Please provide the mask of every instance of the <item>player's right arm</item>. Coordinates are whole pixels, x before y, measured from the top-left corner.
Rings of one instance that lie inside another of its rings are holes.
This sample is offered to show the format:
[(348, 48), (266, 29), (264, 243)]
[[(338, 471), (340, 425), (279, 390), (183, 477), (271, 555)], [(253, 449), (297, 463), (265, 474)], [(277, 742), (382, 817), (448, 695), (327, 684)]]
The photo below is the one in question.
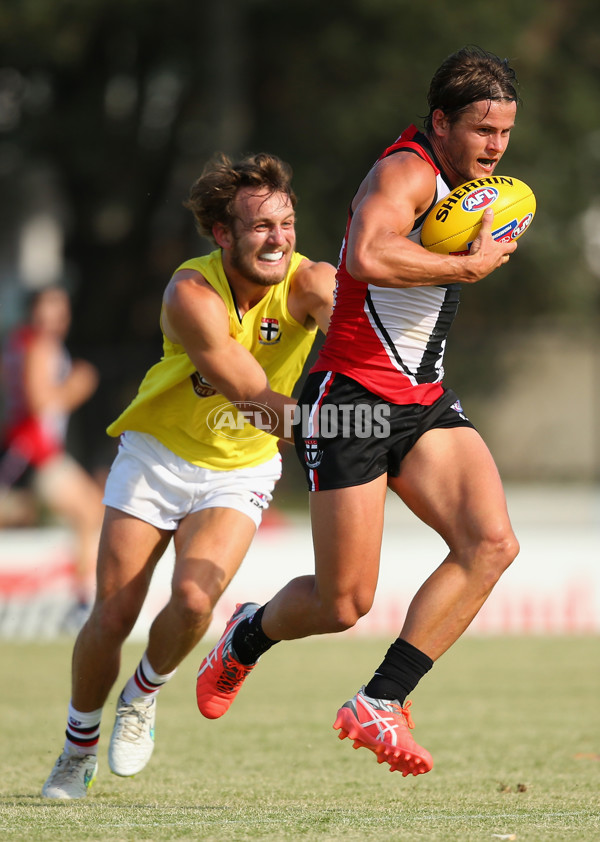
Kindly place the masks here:
[(400, 152), (377, 163), (364, 180), (355, 199), (347, 243), (346, 266), (350, 274), (357, 280), (383, 287), (403, 287), (477, 282), (504, 263), (515, 249), (516, 243), (498, 243), (491, 236), (493, 216), (491, 211), (484, 214), (480, 232), (467, 256), (451, 256), (432, 253), (407, 238), (417, 218), (428, 209), (435, 196), (436, 180), (432, 167), (418, 156), (408, 152)]
[(181, 270), (174, 275), (167, 287), (164, 295), (161, 319), (163, 331), (169, 340), (182, 346), (199, 373), (227, 399), (238, 404), (252, 402), (268, 406), (277, 416), (279, 423), (274, 433), (285, 428), (284, 418), (291, 415), (296, 402), (291, 398), (271, 389), (265, 372), (253, 355), (229, 334), (229, 314), (222, 298), (199, 273), (191, 270)]

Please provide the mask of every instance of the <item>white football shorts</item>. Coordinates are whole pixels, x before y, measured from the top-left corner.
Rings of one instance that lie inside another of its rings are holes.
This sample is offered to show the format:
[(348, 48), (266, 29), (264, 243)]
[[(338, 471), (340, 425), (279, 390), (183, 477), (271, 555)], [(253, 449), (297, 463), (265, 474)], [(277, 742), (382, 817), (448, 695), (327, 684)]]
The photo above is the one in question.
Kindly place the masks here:
[(127, 430), (121, 435), (118, 451), (110, 470), (105, 487), (104, 504), (132, 515), (161, 529), (174, 530), (186, 515), (208, 508), (222, 507), (234, 509), (248, 515), (258, 527), (263, 513), (271, 501), (274, 488), (281, 475), (281, 456), (277, 454), (267, 462), (254, 467), (224, 471), (203, 468), (177, 456), (151, 435)]

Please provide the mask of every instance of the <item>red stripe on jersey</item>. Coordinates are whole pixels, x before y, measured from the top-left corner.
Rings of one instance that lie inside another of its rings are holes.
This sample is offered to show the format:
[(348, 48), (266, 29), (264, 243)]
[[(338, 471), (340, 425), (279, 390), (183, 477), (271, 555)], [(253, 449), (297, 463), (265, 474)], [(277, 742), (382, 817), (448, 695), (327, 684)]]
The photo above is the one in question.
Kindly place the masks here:
[(401, 149), (410, 149), (421, 157), (431, 165), (436, 175), (439, 174), (440, 171), (436, 164), (423, 147), (418, 142), (414, 142), (413, 138), (418, 134), (418, 130), (416, 126), (412, 125), (404, 131), (396, 141), (383, 152), (377, 160), (380, 161), (397, 151)]

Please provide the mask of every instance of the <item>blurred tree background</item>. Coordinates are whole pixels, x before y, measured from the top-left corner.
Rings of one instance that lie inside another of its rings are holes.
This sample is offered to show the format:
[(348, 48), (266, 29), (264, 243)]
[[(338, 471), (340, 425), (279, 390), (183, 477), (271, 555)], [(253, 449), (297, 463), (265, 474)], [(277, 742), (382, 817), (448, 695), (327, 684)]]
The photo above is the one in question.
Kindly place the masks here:
[[(133, 395), (145, 371), (161, 354), (158, 313), (164, 285), (180, 261), (211, 249), (195, 232), (191, 215), (181, 207), (191, 184), (212, 152), (272, 151), (292, 163), (298, 196), (298, 246), (312, 258), (336, 262), (349, 200), (371, 162), (411, 121), (421, 125), (430, 77), (446, 55), (471, 42), (509, 58), (517, 71), (523, 104), (501, 171), (531, 184), (538, 199), (537, 218), (510, 264), (478, 287), (466, 289), (447, 355), (446, 378), (486, 437), (507, 479), (519, 480), (597, 480), (600, 476), (597, 442), (600, 243), (600, 5), (590, 0), (507, 0), (501, 7), (472, 0), (418, 4), (400, 0), (287, 0), (52, 0), (4, 0), (0, 10), (0, 331), (5, 332), (21, 314), (25, 291), (53, 281), (64, 282), (72, 293), (75, 317), (69, 343), (72, 351), (95, 362), (103, 373), (98, 395), (72, 419), (72, 447), (91, 470), (111, 462), (115, 445), (103, 431)], [(295, 486), (294, 466), (286, 487)]]

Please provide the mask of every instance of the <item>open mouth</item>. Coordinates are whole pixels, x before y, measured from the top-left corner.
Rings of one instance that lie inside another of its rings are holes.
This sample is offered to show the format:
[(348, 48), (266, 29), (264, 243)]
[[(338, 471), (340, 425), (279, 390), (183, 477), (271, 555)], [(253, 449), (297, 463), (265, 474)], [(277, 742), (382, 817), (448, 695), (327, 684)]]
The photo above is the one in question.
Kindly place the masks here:
[(478, 158), (478, 164), (485, 169), (490, 170), (494, 168), (497, 163), (497, 159), (482, 158)]
[(279, 252), (268, 253), (264, 253), (259, 256), (259, 259), (264, 261), (273, 263), (279, 261), (283, 256), (283, 251), (277, 251)]

